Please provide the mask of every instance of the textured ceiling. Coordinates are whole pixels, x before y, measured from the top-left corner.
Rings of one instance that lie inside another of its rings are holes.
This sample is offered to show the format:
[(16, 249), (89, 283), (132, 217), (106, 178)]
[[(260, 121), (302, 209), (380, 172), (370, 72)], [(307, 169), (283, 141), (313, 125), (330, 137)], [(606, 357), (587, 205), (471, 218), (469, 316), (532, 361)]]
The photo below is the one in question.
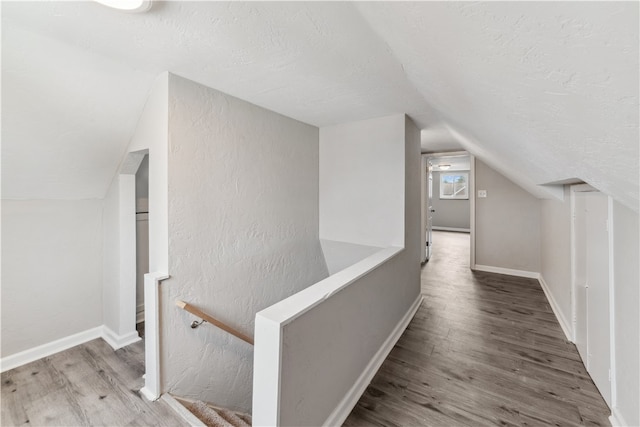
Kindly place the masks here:
[(639, 196), (638, 139), (638, 4), (634, 2), (498, 2), (476, 3), (446, 2), (375, 2), (371, 3), (307, 2), (182, 2), (156, 3), (148, 14), (123, 14), (93, 2), (2, 2), (2, 189), (4, 198), (68, 198), (103, 197), (127, 146), (154, 77), (164, 71), (170, 71), (318, 127), (406, 111), (423, 128), (423, 151), (465, 148), (533, 192), (542, 195), (540, 185), (579, 177), (638, 211)]

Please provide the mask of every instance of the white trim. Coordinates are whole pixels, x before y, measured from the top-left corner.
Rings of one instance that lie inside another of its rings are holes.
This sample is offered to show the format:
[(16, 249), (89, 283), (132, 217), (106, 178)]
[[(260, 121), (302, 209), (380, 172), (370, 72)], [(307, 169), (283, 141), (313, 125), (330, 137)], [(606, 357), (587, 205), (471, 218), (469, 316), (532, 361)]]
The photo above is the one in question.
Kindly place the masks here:
[(262, 316), (258, 313), (255, 319), (255, 333), (253, 381), (252, 424), (256, 426), (280, 426), (280, 412), (283, 342), (281, 325)]
[(611, 401), (610, 408), (614, 408), (617, 404), (616, 345), (615, 302), (615, 280), (614, 257), (614, 232), (613, 209), (613, 198), (607, 195), (607, 220), (608, 242), (609, 298), (610, 352), (610, 371), (609, 375), (611, 396)]
[[(156, 396), (156, 394), (148, 389), (145, 385), (144, 387), (140, 389), (140, 393), (148, 400), (151, 401), (155, 401), (159, 399), (161, 397)], [(146, 379), (146, 374), (142, 377)]]
[(423, 155), (434, 158), (446, 157), (463, 156), (469, 155), (471, 154), (467, 151), (463, 150), (459, 151), (440, 152), (434, 153), (426, 152), (420, 153)]
[(475, 249), (476, 233), (475, 234), (476, 226), (476, 187), (475, 183), (476, 175), (476, 161), (475, 156), (470, 154), (470, 171), (469, 188), (471, 196), (470, 197), (470, 268), (475, 271), (476, 267), (476, 253)]
[(554, 314), (560, 325), (568, 341), (573, 342), (573, 330), (570, 322), (568, 322), (556, 300), (555, 299), (542, 275), (540, 274), (538, 279), (548, 301)]
[(540, 279), (540, 273), (528, 271), (520, 270), (498, 267), (475, 264), (475, 270), (480, 271), (508, 275), (527, 278)]
[(428, 164), (428, 156), (423, 154), (421, 156), (421, 229), (420, 233), (421, 263), (425, 263), (427, 254), (426, 253), (427, 228), (427, 211), (428, 189), (427, 182), (428, 176), (427, 172)]
[(576, 304), (577, 306), (576, 295), (576, 247), (575, 243), (576, 237), (576, 205), (575, 186), (570, 187), (570, 222), (571, 220), (570, 229), (570, 258), (571, 280), (570, 296), (571, 302), (571, 324), (573, 333), (571, 341), (575, 344), (577, 337), (577, 311)]
[(442, 231), (461, 232), (466, 233), (470, 233), (470, 228), (462, 228), (450, 227), (432, 226), (433, 231), (434, 230)]
[(190, 411), (176, 399), (168, 393), (164, 393), (160, 399), (162, 400), (177, 414), (188, 424), (192, 427), (206, 427), (206, 425)]
[(405, 315), (400, 321), (378, 351), (377, 351), (363, 372), (355, 383), (323, 424), (325, 426), (333, 426), (342, 425), (363, 394), (382, 364), (397, 342), (411, 321), (423, 301), (423, 297), (419, 295)]
[(160, 340), (159, 317), (160, 304), (159, 299), (159, 288), (160, 282), (169, 278), (169, 274), (158, 272), (144, 274), (145, 327), (145, 385), (140, 391), (147, 399), (153, 401), (158, 399), (161, 394), (160, 369)]
[[(135, 174), (126, 174), (121, 172), (119, 176), (119, 282), (118, 316), (120, 332), (130, 336), (136, 333), (136, 283), (137, 279), (136, 262), (136, 224), (135, 193), (136, 189)], [(131, 160), (132, 164), (137, 168), (144, 157), (138, 153), (131, 153), (127, 155)]]
[(141, 340), (140, 336), (138, 335), (137, 331), (131, 332), (124, 335), (119, 335), (106, 326), (102, 326), (102, 338), (115, 350), (117, 350), (128, 345), (132, 344)]
[(630, 424), (626, 422), (626, 421), (622, 415), (619, 411), (617, 407), (614, 406), (611, 411), (612, 411), (611, 416), (610, 414), (609, 420), (612, 426), (613, 427), (624, 427), (631, 426)]
[(103, 327), (99, 326), (94, 328), (65, 337), (9, 356), (4, 357), (0, 359), (0, 372), (6, 371), (54, 354), (103, 336)]

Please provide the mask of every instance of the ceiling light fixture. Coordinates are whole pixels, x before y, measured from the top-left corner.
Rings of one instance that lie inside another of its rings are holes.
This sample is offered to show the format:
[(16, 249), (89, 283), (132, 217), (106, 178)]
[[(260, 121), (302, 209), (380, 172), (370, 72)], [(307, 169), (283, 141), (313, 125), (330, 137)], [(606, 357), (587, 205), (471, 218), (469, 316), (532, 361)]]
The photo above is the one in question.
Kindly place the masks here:
[(452, 166), (449, 164), (440, 164), (442, 165), (438, 165), (439, 169), (446, 170), (447, 170)]
[(146, 12), (151, 9), (152, 4), (152, 0), (94, 0), (97, 2), (105, 6), (127, 12), (132, 13), (141, 13)]

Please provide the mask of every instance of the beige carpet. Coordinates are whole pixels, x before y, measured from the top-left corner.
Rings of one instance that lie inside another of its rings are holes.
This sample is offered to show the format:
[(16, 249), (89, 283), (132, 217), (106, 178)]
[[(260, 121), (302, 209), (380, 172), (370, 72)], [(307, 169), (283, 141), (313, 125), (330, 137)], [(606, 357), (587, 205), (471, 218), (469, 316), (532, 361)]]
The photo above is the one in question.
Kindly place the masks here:
[(193, 402), (183, 402), (184, 406), (209, 427), (251, 427), (251, 417), (246, 414), (240, 414), (226, 409), (216, 408), (200, 401)]

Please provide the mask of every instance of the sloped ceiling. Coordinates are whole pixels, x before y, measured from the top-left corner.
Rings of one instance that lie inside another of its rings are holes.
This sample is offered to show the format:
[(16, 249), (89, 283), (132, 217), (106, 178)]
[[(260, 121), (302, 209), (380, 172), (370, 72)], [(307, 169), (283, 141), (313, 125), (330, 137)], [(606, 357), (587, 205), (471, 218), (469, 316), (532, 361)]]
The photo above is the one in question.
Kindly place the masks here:
[(425, 151), (463, 147), (539, 196), (546, 194), (540, 185), (577, 178), (588, 182), (637, 211), (639, 197), (638, 130), (638, 4), (606, 2), (498, 2), (476, 3), (446, 2), (375, 2), (371, 3), (307, 2), (272, 3), (260, 2), (156, 2), (148, 14), (123, 14), (93, 2), (2, 2), (2, 198), (74, 198), (103, 197), (128, 144), (153, 79), (164, 70), (175, 73), (310, 124), (321, 126), (403, 112), (408, 113), (422, 129)]

